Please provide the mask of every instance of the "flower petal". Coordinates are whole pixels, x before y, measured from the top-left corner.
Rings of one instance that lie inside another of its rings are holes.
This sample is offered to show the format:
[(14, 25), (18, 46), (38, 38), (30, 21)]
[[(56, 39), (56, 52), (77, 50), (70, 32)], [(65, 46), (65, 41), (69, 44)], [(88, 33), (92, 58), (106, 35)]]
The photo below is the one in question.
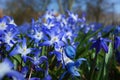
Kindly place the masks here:
[(12, 70), (6, 74), (9, 76), (15, 77), (17, 80), (25, 80), (23, 76), (23, 75), (16, 71)]

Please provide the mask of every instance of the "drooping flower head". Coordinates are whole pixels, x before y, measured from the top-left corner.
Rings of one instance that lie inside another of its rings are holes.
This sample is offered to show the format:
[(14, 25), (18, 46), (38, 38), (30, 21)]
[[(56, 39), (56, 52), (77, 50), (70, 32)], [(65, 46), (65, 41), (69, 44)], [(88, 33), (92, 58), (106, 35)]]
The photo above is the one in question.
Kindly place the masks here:
[(91, 47), (91, 49), (95, 48), (96, 49), (96, 53), (99, 53), (102, 48), (106, 54), (107, 52), (108, 54), (108, 49), (107, 42), (110, 42), (110, 40), (102, 38), (103, 37), (99, 37), (97, 40), (93, 41), (93, 43)]

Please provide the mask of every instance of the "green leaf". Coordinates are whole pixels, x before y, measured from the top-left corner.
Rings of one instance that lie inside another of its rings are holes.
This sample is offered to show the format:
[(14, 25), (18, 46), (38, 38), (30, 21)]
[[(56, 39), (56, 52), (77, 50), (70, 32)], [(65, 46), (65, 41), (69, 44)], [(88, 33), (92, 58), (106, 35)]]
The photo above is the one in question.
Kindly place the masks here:
[(103, 79), (107, 79), (109, 72), (108, 73), (109, 69), (108, 71), (109, 67), (109, 64), (112, 57), (113, 50), (112, 45), (112, 43), (109, 44), (109, 49), (108, 54), (105, 55), (105, 61), (104, 68)]
[(12, 60), (15, 60), (20, 64), (23, 66), (25, 66), (25, 63), (20, 61), (23, 61), (20, 55), (16, 55), (12, 58), (15, 58)]
[(98, 74), (97, 80), (107, 80), (108, 78), (108, 73), (109, 75), (108, 70), (109, 72), (108, 68), (109, 70), (109, 64), (112, 57), (113, 50), (112, 43), (111, 44), (110, 42), (109, 47), (108, 53), (104, 54), (104, 55), (103, 59), (104, 57), (103, 61), (102, 66), (101, 64), (100, 70)]
[(111, 42), (109, 45), (109, 50), (105, 57), (105, 61), (106, 65), (108, 64), (110, 59), (111, 59), (113, 51), (112, 44)]

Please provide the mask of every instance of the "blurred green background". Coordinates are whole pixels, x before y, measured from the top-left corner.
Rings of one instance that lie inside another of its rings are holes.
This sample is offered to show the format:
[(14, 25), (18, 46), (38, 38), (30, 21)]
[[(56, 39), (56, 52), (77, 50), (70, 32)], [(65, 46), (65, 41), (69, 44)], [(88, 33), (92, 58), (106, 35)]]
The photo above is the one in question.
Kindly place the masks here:
[(35, 18), (35, 19), (39, 17), (44, 14), (47, 9), (50, 10), (52, 10), (53, 9), (56, 15), (59, 15), (60, 13), (65, 14), (67, 9), (75, 13), (78, 13), (80, 17), (84, 12), (87, 16), (86, 15), (88, 23), (89, 22), (93, 22), (95, 21), (100, 22), (106, 24), (119, 24), (120, 22), (120, 9), (119, 11), (120, 5), (120, 0), (0, 0), (0, 17), (7, 15), (12, 16), (15, 20), (15, 22), (19, 25), (26, 21), (29, 22), (30, 22), (31, 18)]

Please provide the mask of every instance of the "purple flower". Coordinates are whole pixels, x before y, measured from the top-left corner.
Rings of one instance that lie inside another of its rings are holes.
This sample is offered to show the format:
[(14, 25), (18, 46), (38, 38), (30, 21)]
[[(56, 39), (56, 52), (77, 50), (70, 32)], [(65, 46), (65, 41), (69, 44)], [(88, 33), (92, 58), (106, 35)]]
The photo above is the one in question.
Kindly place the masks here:
[(93, 41), (93, 43), (91, 47), (91, 49), (95, 48), (96, 49), (96, 53), (99, 53), (102, 48), (105, 52), (106, 53), (108, 53), (108, 49), (107, 42), (110, 42), (110, 40), (102, 38), (103, 37), (99, 37), (97, 40)]

